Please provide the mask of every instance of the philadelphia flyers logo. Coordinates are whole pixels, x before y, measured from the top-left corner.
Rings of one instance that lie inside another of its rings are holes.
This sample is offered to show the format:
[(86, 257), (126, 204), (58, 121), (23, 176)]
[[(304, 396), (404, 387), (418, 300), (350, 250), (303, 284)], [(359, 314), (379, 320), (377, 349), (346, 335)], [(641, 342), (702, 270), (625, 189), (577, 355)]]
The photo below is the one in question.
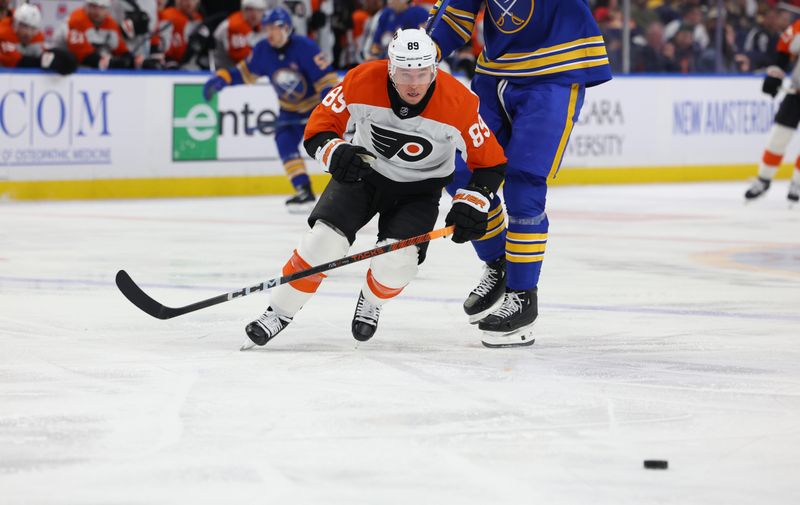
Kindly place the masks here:
[(399, 132), (382, 128), (371, 124), (372, 132), (372, 144), (375, 150), (389, 160), (396, 155), (400, 159), (407, 162), (415, 162), (420, 161), (430, 155), (433, 149), (431, 142), (422, 137)]

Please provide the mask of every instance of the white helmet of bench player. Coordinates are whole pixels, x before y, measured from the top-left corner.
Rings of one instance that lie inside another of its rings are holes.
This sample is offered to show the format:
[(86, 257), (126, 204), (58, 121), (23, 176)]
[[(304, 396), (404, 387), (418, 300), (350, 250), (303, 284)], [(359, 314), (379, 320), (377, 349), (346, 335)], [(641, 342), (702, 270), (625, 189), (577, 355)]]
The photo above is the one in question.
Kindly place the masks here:
[(13, 19), (15, 23), (19, 23), (38, 30), (41, 26), (42, 17), (38, 8), (32, 5), (26, 3), (20, 5), (14, 12)]

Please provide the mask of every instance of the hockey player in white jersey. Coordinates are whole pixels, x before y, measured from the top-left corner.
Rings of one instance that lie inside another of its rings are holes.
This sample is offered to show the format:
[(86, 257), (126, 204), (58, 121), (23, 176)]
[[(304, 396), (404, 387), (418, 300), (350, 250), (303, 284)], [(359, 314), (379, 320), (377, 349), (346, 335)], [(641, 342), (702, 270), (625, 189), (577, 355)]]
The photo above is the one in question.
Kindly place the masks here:
[[(437, 71), (435, 44), (422, 29), (399, 30), (389, 46), (389, 59), (361, 64), (346, 75), (343, 82), (332, 89), (311, 116), (305, 131), (304, 147), (333, 177), (308, 219), (311, 229), (305, 234), (283, 269), (284, 275), (345, 257), (359, 230), (377, 214), (379, 218), (377, 240), (380, 245), (430, 232), (435, 224), (443, 187), (452, 180), (456, 149), (462, 151), (473, 174), (467, 185), (457, 192), (445, 222), (455, 225), (454, 242), (462, 243), (483, 236), (487, 230), (489, 204), (504, 178), (506, 160), (502, 149), (479, 115), (477, 96), (449, 74)], [(426, 254), (427, 244), (398, 250), (372, 259), (356, 304), (351, 330), (355, 340), (366, 341), (375, 334), (382, 305), (399, 294), (415, 275)], [(283, 330), (317, 290), (325, 275), (319, 274), (276, 287), (271, 294), (270, 305), (264, 314), (245, 328), (250, 341), (244, 347), (265, 344)], [(353, 141), (344, 141), (343, 134), (355, 126)]]
[[(763, 92), (773, 97), (777, 95), (790, 68), (794, 67), (791, 73), (791, 88), (786, 94), (781, 103), (778, 111), (759, 165), (757, 178), (745, 193), (745, 199), (749, 201), (763, 196), (769, 189), (783, 159), (788, 146), (800, 123), (800, 64), (797, 59), (800, 52), (800, 19), (783, 32), (777, 44), (773, 64), (768, 69), (762, 88)], [(787, 196), (790, 206), (800, 202), (800, 157), (797, 157)]]

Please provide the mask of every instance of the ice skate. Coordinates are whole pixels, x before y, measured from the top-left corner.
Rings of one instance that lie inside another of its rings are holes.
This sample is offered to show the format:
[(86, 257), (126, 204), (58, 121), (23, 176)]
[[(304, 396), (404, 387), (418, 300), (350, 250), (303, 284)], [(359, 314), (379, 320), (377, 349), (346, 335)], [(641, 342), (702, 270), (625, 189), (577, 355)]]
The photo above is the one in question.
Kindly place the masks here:
[(285, 202), (288, 212), (292, 214), (307, 214), (312, 210), (316, 202), (316, 198), (311, 189), (310, 185), (305, 185), (297, 188), (296, 194)]
[(353, 337), (357, 340), (362, 342), (370, 339), (376, 333), (381, 307), (374, 305), (364, 297), (363, 292), (360, 292), (357, 304), (353, 318), (351, 328)]
[(533, 327), (538, 314), (537, 289), (520, 291), (506, 290), (502, 305), (496, 310), (479, 322), (479, 329), (483, 331), (482, 342), (484, 346), (492, 348), (528, 346), (534, 344)]
[(502, 303), (504, 292), (505, 294), (505, 257), (502, 256), (494, 261), (485, 265), (483, 273), (478, 285), (469, 295), (463, 305), (464, 311), (469, 317), (470, 324), (475, 324), (488, 315)]
[(241, 350), (247, 350), (252, 348), (257, 345), (262, 347), (284, 329), (292, 321), (291, 317), (280, 315), (268, 307), (264, 314), (256, 320), (250, 323), (246, 326), (245, 331), (249, 339), (242, 345)]
[(800, 201), (800, 182), (791, 181), (787, 196), (790, 206), (792, 206)]
[(771, 180), (760, 177), (758, 177), (752, 184), (750, 188), (746, 191), (745, 196), (746, 200), (749, 201), (753, 200), (763, 195), (769, 188), (771, 184)]

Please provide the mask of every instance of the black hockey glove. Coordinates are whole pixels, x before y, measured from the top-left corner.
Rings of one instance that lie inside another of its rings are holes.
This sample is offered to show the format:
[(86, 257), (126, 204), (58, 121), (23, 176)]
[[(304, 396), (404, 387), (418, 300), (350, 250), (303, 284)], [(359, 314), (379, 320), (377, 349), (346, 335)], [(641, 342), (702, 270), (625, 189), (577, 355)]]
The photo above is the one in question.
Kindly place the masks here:
[(783, 53), (778, 53), (779, 63), (776, 65), (770, 65), (766, 70), (766, 76), (762, 85), (762, 91), (770, 96), (775, 97), (780, 89), (785, 73), (782, 67), (788, 64), (788, 56)]
[(452, 239), (456, 244), (479, 239), (486, 233), (488, 224), (488, 212), (494, 196), (485, 189), (473, 185), (469, 185), (464, 188), (459, 189), (454, 196), (452, 202), (452, 207), (445, 219), (446, 225), (456, 225)]
[(342, 183), (353, 183), (358, 182), (372, 172), (372, 163), (377, 157), (362, 146), (357, 146), (338, 138), (329, 141), (318, 149), (314, 158), (321, 163), (326, 171), (330, 173), (333, 179)]
[(130, 52), (126, 52), (117, 56), (112, 56), (109, 62), (109, 68), (114, 69), (132, 69), (135, 65), (135, 61), (134, 57)]
[(61, 48), (52, 48), (43, 52), (41, 58), (41, 69), (53, 71), (61, 75), (67, 75), (73, 73), (77, 70), (78, 64), (77, 60), (71, 52)]
[(782, 79), (768, 75), (765, 78), (762, 85), (762, 91), (770, 96), (775, 97), (777, 94), (782, 84)]

